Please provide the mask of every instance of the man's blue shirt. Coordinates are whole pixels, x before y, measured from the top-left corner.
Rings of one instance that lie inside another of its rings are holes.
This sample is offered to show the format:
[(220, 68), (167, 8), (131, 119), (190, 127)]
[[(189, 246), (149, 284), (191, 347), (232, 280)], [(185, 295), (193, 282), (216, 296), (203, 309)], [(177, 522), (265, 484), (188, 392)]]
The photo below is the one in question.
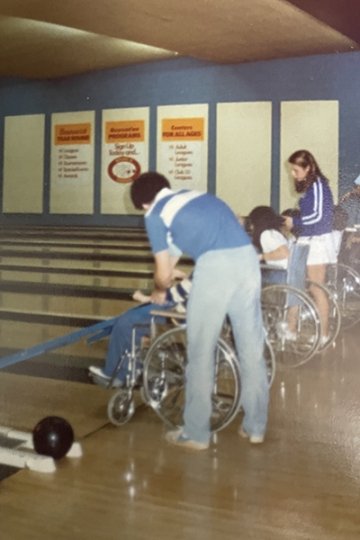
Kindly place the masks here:
[(251, 242), (247, 234), (230, 208), (221, 200), (210, 194), (189, 190), (173, 191), (165, 188), (157, 194), (154, 202), (145, 215), (145, 225), (153, 253), (170, 249), (173, 244), (182, 252), (190, 256), (195, 260), (205, 253), (211, 251), (235, 248), (250, 244)]

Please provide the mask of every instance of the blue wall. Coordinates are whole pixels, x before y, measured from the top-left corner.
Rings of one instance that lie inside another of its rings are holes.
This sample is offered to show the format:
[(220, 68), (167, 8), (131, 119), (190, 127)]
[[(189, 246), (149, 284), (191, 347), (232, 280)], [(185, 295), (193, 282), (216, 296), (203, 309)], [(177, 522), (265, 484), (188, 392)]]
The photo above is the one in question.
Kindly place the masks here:
[[(44, 81), (30, 81), (0, 78), (0, 147), (3, 147), (4, 116), (8, 115), (46, 113), (46, 133), (44, 193), (44, 214), (40, 216), (0, 215), (1, 223), (105, 225), (139, 225), (142, 219), (135, 216), (101, 216), (99, 211), (100, 175), (100, 141), (101, 109), (108, 108), (150, 106), (150, 168), (154, 170), (156, 163), (156, 109), (157, 105), (200, 103), (209, 103), (209, 191), (215, 191), (216, 121), (216, 102), (272, 100), (273, 107), (272, 206), (278, 207), (279, 190), (280, 102), (286, 100), (339, 100), (340, 120), (339, 162), (339, 195), (347, 191), (360, 170), (360, 52), (326, 55), (233, 65), (217, 65), (183, 58), (97, 72), (69, 78)], [(57, 112), (95, 110), (97, 130), (95, 144), (95, 216), (69, 216), (49, 215), (48, 210), (50, 162), (50, 113)], [(0, 154), (0, 170), (2, 175), (4, 157)]]

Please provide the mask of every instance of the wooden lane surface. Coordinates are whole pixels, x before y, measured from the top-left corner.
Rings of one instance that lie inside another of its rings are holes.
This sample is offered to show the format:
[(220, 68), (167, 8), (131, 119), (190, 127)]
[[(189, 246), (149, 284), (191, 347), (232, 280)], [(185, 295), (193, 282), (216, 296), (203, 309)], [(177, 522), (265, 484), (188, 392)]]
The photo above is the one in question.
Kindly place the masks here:
[(15, 248), (31, 246), (37, 249), (45, 249), (54, 248), (65, 249), (69, 247), (82, 250), (89, 249), (95, 250), (94, 249), (114, 251), (131, 250), (138, 251), (149, 251), (149, 244), (147, 240), (137, 239), (120, 240), (112, 239), (107, 240), (85, 239), (54, 239), (50, 237), (41, 239), (23, 238), (16, 238), (0, 239), (0, 247), (17, 247)]
[(3, 514), (1, 528), (3, 540), (23, 539), (94, 540), (123, 538), (127, 540), (171, 539), (180, 540), (249, 540), (358, 540), (360, 531), (358, 508), (360, 480), (359, 442), (360, 438), (360, 401), (358, 389), (360, 366), (355, 352), (358, 347), (358, 338), (356, 333), (343, 336), (336, 349), (316, 358), (300, 369), (281, 371), (272, 388), (268, 436), (264, 445), (252, 446), (236, 434), (239, 420), (217, 435), (216, 443), (205, 452), (193, 452), (170, 446), (163, 439), (165, 429), (153, 412), (146, 408), (139, 409), (129, 423), (119, 429), (108, 425), (83, 440), (84, 457), (78, 461), (62, 460), (55, 475), (47, 476), (23, 470), (1, 482), (0, 507)]
[[(53, 273), (58, 271), (59, 274), (63, 273), (82, 274), (88, 272), (88, 275), (94, 275), (97, 271), (99, 276), (107, 274), (115, 276), (125, 272), (138, 273), (141, 277), (141, 274), (152, 274), (154, 267), (153, 261), (149, 263), (136, 262), (136, 264), (130, 261), (105, 261), (97, 260), (95, 261), (82, 259), (81, 261), (75, 261), (63, 259), (50, 259), (35, 258), (29, 263), (28, 258), (14, 257), (1, 257), (0, 271), (20, 271), (21, 267), (26, 272), (43, 272)], [(179, 267), (185, 271), (189, 269), (189, 263), (184, 264), (180, 263)]]
[(99, 287), (108, 288), (130, 289), (134, 290), (138, 288), (148, 290), (151, 286), (153, 282), (152, 273), (148, 272), (143, 278), (141, 271), (132, 277), (126, 276), (97, 276), (95, 272), (93, 275), (79, 275), (75, 273), (48, 273), (45, 271), (40, 272), (22, 271), (1, 271), (0, 268), (2, 282), (5, 283), (21, 282), (22, 284), (26, 283), (64, 285), (85, 287), (92, 287), (98, 289)]
[(31, 430), (41, 418), (51, 415), (57, 415), (66, 418), (73, 426), (76, 436), (80, 439), (104, 426), (107, 422), (106, 411), (106, 405), (109, 394), (106, 390), (95, 385), (49, 379), (38, 378), (27, 376), (10, 374), (0, 370), (0, 423), (13, 428), (26, 431)]
[[(66, 326), (59, 326), (55, 325), (30, 322), (29, 323), (17, 321), (0, 321), (0, 348), (4, 350), (1, 356), (7, 355), (19, 350), (25, 349), (77, 331), (79, 329)], [(108, 339), (103, 339), (89, 345), (84, 338), (80, 341), (51, 351), (60, 357), (66, 358), (71, 356), (73, 361), (79, 364), (81, 359), (88, 360), (88, 363), (94, 359), (98, 359), (100, 362), (104, 360), (106, 354), (108, 343)]]
[(112, 317), (134, 306), (135, 305), (129, 293), (129, 300), (90, 298), (80, 298), (63, 296), (39, 295), (8, 293), (1, 293), (0, 298), (0, 304), (1, 310), (14, 310), (19, 309), (25, 312), (59, 313), (73, 315), (73, 314), (82, 315), (96, 315), (102, 318)]
[(68, 225), (64, 227), (48, 225), (45, 226), (35, 225), (29, 226), (2, 226), (0, 233), (0, 236), (4, 237), (15, 236), (27, 236), (31, 237), (38, 236), (38, 237), (51, 235), (63, 237), (67, 235), (71, 237), (78, 235), (82, 237), (87, 236), (93, 237), (94, 236), (99, 237), (101, 236), (105, 238), (110, 237), (116, 237), (125, 235), (140, 236), (140, 235), (147, 236), (143, 227), (132, 227), (118, 226), (114, 227), (108, 226), (72, 226)]
[(15, 254), (23, 252), (26, 258), (28, 251), (43, 257), (47, 256), (50, 257), (57, 254), (64, 254), (73, 252), (78, 253), (83, 259), (92, 254), (103, 255), (127, 255), (131, 256), (131, 254), (138, 255), (146, 255), (150, 253), (148, 246), (145, 248), (141, 248), (132, 245), (128, 245), (123, 247), (115, 246), (113, 248), (105, 246), (101, 247), (96, 247), (86, 244), (75, 246), (71, 244), (62, 245), (48, 246), (46, 244), (36, 245), (31, 242), (27, 242), (21, 245), (13, 243), (5, 246), (0, 245), (0, 256), (11, 256), (13, 252)]
[(2, 227), (0, 231), (0, 239), (21, 239), (26, 238), (35, 240), (43, 240), (49, 238), (61, 240), (64, 239), (71, 241), (78, 239), (86, 239), (90, 241), (109, 241), (114, 240), (119, 241), (127, 239), (138, 241), (147, 241), (147, 236), (144, 228), (136, 228), (118, 227), (114, 228), (108, 227), (88, 227), (90, 226), (77, 227), (65, 226), (67, 227), (39, 226), (28, 226), (26, 227)]

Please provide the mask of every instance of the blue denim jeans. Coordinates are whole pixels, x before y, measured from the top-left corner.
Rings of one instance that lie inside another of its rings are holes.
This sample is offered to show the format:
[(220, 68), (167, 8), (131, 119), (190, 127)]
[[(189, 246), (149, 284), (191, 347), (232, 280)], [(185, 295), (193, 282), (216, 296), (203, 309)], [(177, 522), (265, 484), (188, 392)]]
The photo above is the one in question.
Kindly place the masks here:
[(266, 429), (269, 391), (265, 363), (263, 356), (264, 338), (260, 298), (260, 270), (256, 252), (251, 245), (238, 248), (208, 252), (200, 257), (196, 263), (187, 311), (188, 363), (186, 370), (186, 392), (184, 416), (184, 433), (191, 439), (201, 442), (208, 442), (210, 437), (210, 420), (212, 409), (211, 396), (214, 383), (214, 351), (226, 314), (230, 318), (233, 330), (240, 367), (242, 389), (241, 402), (244, 412), (243, 427), (250, 435), (263, 435)]
[[(151, 303), (147, 303), (135, 307), (125, 312), (118, 317), (112, 329), (104, 370), (105, 374), (111, 377), (118, 364), (119, 360), (127, 352), (131, 350), (132, 331), (134, 326), (139, 325), (146, 325), (137, 327), (135, 336), (136, 346), (139, 346), (142, 337), (149, 334), (151, 318), (150, 311), (158, 309), (170, 309), (174, 304), (159, 305)], [(121, 379), (126, 375), (128, 363), (125, 357), (118, 374), (117, 372), (117, 378)], [(164, 317), (156, 317), (159, 323), (164, 322)]]

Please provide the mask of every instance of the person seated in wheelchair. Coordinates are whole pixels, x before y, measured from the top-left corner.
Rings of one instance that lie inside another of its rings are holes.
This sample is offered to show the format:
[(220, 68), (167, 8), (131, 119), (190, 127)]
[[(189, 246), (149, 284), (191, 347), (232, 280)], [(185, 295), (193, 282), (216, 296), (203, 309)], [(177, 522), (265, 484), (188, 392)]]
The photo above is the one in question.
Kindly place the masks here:
[[(297, 231), (287, 226), (286, 216), (294, 217), (300, 212), (295, 209), (289, 209), (278, 215), (270, 206), (258, 206), (251, 211), (248, 217), (252, 232), (253, 242), (259, 253), (259, 259), (261, 263), (262, 279), (262, 286), (275, 285), (288, 285), (300, 291), (305, 291), (305, 270), (299, 262), (299, 257), (302, 258), (302, 248), (296, 246), (297, 240)], [(297, 335), (296, 331), (299, 301), (298, 295), (290, 293), (285, 296), (288, 309), (287, 320), (287, 326), (283, 330), (283, 338), (290, 341), (297, 341)], [(290, 265), (290, 253), (296, 260)]]
[[(142, 339), (149, 334), (153, 310), (185, 312), (187, 299), (191, 288), (191, 275), (187, 277), (185, 273), (174, 268), (173, 279), (181, 279), (160, 296), (158, 290), (156, 294), (147, 295), (138, 290), (131, 297), (141, 304), (119, 315), (112, 329), (104, 367), (89, 366), (89, 374), (95, 383), (107, 387), (119, 387), (126, 384), (128, 372), (129, 357), (132, 346), (132, 334), (135, 326), (135, 347), (140, 347)], [(157, 322), (161, 324), (165, 323), (165, 317), (157, 316)], [(141, 373), (141, 363), (138, 359), (137, 370)]]
[(262, 278), (263, 284), (272, 283), (283, 283), (286, 279), (286, 271), (288, 266), (289, 252), (289, 241), (283, 233), (283, 229), (285, 221), (283, 217), (275, 213), (271, 207), (267, 206), (258, 206), (251, 211), (248, 218), (251, 229), (253, 243), (257, 249), (259, 254), (259, 260), (262, 264)]

